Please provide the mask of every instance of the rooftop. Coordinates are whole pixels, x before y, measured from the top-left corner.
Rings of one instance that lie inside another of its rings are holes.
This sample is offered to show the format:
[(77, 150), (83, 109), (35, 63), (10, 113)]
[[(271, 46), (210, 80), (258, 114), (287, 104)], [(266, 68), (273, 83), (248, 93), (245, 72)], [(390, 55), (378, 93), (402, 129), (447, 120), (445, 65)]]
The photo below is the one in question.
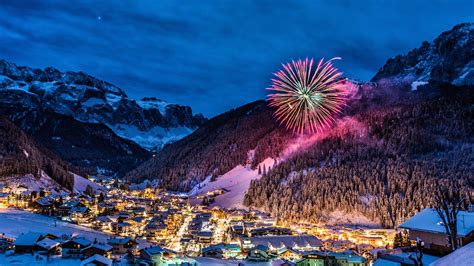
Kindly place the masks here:
[[(437, 212), (433, 209), (427, 208), (418, 213), (398, 227), (412, 230), (416, 230), (428, 232), (446, 234), (445, 228), (440, 217), (439, 217)], [(465, 236), (474, 230), (474, 212), (463, 211), (459, 211), (458, 216), (458, 221), (457, 226), (458, 236)]]

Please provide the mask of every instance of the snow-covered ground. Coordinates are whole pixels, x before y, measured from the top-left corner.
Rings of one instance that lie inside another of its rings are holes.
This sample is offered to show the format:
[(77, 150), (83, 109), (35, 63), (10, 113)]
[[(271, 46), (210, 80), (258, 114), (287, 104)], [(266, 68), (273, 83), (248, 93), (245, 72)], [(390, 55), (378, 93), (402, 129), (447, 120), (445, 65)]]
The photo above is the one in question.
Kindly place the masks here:
[(256, 262), (241, 260), (228, 260), (215, 258), (207, 257), (193, 257), (193, 259), (197, 261), (198, 265), (214, 266), (239, 265), (249, 265), (270, 266), (277, 266), (281, 265), (285, 262), (279, 259), (278, 259), (266, 262)]
[[(243, 198), (250, 185), (251, 180), (258, 179), (262, 176), (258, 174), (258, 167), (254, 170), (247, 166), (239, 165), (223, 175), (218, 177), (216, 181), (212, 182), (204, 182), (199, 185), (200, 188), (195, 188), (192, 190), (194, 195), (202, 195), (215, 190), (223, 188), (230, 191), (216, 197), (214, 203), (210, 206), (218, 206), (224, 208), (243, 208)], [(258, 165), (263, 169), (264, 164), (266, 168), (273, 167), (275, 160), (271, 158), (267, 158)], [(192, 203), (196, 204), (201, 202), (201, 199), (193, 198)]]
[(64, 234), (71, 235), (79, 235), (92, 241), (96, 239), (100, 242), (106, 242), (112, 235), (85, 227), (61, 221), (55, 218), (32, 213), (15, 209), (0, 209), (0, 234), (6, 233), (4, 235), (14, 238), (16, 238), (23, 233), (32, 232), (49, 233), (60, 236)]
[(51, 191), (52, 194), (59, 194), (66, 191), (63, 187), (43, 172), (42, 173), (41, 178), (37, 178), (31, 174), (25, 175), (21, 177), (4, 177), (0, 178), (0, 184), (11, 189), (13, 193), (20, 193), (23, 191), (27, 191), (29, 192), (45, 190)]
[(380, 227), (380, 223), (376, 221), (373, 221), (368, 218), (361, 213), (357, 212), (348, 213), (337, 210), (328, 214), (327, 219), (328, 217), (328, 221), (324, 223), (326, 224), (333, 225), (358, 225), (370, 227)]
[(105, 192), (106, 190), (105, 188), (93, 182), (88, 179), (78, 175), (74, 174), (74, 192), (77, 193), (84, 193), (85, 189), (86, 191), (87, 186), (91, 186), (94, 192), (96, 192), (96, 193), (101, 191)]
[(188, 135), (194, 131), (194, 130), (184, 126), (180, 127), (169, 128), (165, 128), (157, 126), (150, 129), (146, 131), (139, 130), (136, 126), (123, 124), (111, 125), (107, 125), (119, 136), (133, 141), (140, 145), (140, 146), (150, 150), (155, 149), (161, 149), (165, 145), (176, 141)]
[(63, 259), (59, 256), (55, 257), (50, 257), (48, 261), (45, 256), (40, 256), (37, 258), (36, 254), (34, 255), (29, 254), (25, 254), (10, 256), (5, 256), (4, 254), (0, 254), (0, 265), (37, 265), (41, 266), (45, 265), (52, 266), (75, 266), (75, 265), (79, 266), (82, 262), (78, 259)]

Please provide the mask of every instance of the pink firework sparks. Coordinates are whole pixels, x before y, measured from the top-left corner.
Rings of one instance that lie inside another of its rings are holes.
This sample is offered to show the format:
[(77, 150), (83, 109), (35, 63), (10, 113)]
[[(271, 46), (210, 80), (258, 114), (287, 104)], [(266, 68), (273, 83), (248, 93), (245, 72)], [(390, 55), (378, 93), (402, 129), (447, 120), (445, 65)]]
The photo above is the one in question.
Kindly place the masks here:
[(274, 74), (276, 78), (272, 79), (272, 86), (267, 89), (274, 92), (268, 95), (269, 105), (276, 108), (274, 115), (278, 121), (290, 130), (299, 134), (316, 132), (328, 127), (334, 122), (336, 116), (340, 114), (346, 102), (347, 90), (344, 84), (345, 80), (340, 72), (332, 65), (332, 61), (341, 58), (334, 58), (326, 62), (322, 58), (316, 66), (313, 60), (308, 59), (293, 61), (291, 63), (283, 64), (283, 69)]

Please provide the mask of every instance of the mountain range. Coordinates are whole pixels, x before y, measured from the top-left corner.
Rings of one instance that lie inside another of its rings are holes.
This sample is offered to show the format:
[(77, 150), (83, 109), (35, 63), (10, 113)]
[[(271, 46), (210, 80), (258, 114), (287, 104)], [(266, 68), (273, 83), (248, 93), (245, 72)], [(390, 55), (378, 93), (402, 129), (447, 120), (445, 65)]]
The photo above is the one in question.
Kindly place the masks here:
[(131, 169), (151, 156), (151, 152), (161, 149), (164, 145), (186, 136), (201, 125), (206, 120), (201, 114), (193, 115), (190, 107), (173, 104), (151, 97), (135, 100), (129, 98), (123, 90), (111, 84), (93, 77), (83, 72), (63, 72), (51, 67), (42, 70), (17, 65), (0, 59), (0, 114), (6, 116), (27, 133), (72, 164), (84, 168), (104, 170), (121, 173)]
[[(80, 72), (61, 72), (53, 68), (39, 69), (18, 66), (5, 60), (0, 61), (0, 115), (4, 115), (2, 122), (26, 140), (8, 147), (8, 138), (0, 142), (14, 152), (1, 158), (6, 162), (24, 159), (24, 142), (39, 152), (26, 152), (58, 162), (52, 166), (41, 160), (29, 166), (30, 172), (49, 169), (52, 178), (63, 184), (68, 184), (67, 169), (86, 173), (106, 171), (117, 173), (135, 184), (151, 179), (154, 185), (170, 190), (188, 192), (214, 181), (238, 167), (258, 170), (258, 175), (246, 189), (243, 204), (251, 208), (263, 209), (280, 218), (319, 221), (327, 219), (325, 213), (339, 211), (348, 213), (355, 211), (387, 227), (396, 225), (422, 208), (430, 205), (437, 180), (447, 178), (459, 180), (470, 191), (474, 186), (474, 97), (472, 90), (474, 83), (474, 23), (463, 23), (442, 34), (432, 42), (426, 42), (406, 55), (400, 55), (388, 60), (369, 82), (345, 82), (350, 91), (346, 109), (331, 130), (302, 136), (289, 132), (275, 121), (272, 109), (262, 100), (247, 104), (207, 120), (201, 115), (193, 115), (190, 107), (170, 104), (156, 98), (130, 99), (120, 88)], [(25, 174), (24, 170), (11, 166), (4, 174)], [(261, 165), (267, 158), (272, 158), (273, 165)], [(57, 157), (42, 156), (40, 151)]]

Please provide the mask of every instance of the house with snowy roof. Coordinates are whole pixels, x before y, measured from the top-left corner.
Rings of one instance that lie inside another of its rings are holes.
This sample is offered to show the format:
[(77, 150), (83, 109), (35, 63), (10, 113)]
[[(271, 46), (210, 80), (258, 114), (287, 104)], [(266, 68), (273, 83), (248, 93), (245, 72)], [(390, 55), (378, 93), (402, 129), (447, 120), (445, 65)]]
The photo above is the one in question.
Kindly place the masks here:
[(60, 253), (60, 243), (57, 241), (53, 240), (49, 238), (43, 238), (43, 239), (36, 242), (35, 245), (35, 249), (41, 252), (42, 253), (52, 255), (59, 255)]
[(131, 238), (129, 237), (115, 237), (108, 240), (108, 244), (112, 246), (113, 248), (113, 252), (119, 254), (124, 254), (128, 252), (128, 251), (136, 248), (137, 246), (137, 242)]
[(64, 242), (61, 244), (62, 250), (62, 257), (65, 258), (79, 258), (83, 257), (84, 254), (83, 249), (84, 249), (89, 246), (92, 245), (92, 242), (84, 238), (74, 238)]
[[(444, 224), (435, 209), (427, 208), (418, 213), (400, 225), (399, 228), (406, 229), (409, 231), (409, 238), (414, 241), (418, 238), (424, 242), (424, 248), (430, 252), (436, 254), (448, 254), (452, 249), (449, 247), (448, 238), (446, 233)], [(473, 241), (474, 241), (474, 211), (459, 211), (457, 219), (457, 239), (459, 246), (463, 246)]]
[(96, 254), (86, 259), (81, 262), (80, 266), (111, 266), (113, 265), (113, 261), (105, 257), (98, 254)]
[(95, 255), (100, 255), (105, 257), (109, 257), (111, 256), (113, 247), (107, 244), (101, 243), (95, 243), (89, 246), (80, 251), (83, 253), (83, 257), (86, 258), (88, 258)]
[(159, 265), (164, 264), (166, 260), (176, 257), (176, 253), (173, 251), (166, 249), (163, 248), (159, 246), (151, 246), (153, 247), (149, 247), (141, 249), (139, 258), (143, 261), (152, 265)]
[(41, 239), (42, 235), (41, 233), (35, 232), (29, 232), (27, 233), (21, 234), (13, 243), (13, 244), (15, 248), (15, 253), (32, 253), (35, 249), (35, 244)]

